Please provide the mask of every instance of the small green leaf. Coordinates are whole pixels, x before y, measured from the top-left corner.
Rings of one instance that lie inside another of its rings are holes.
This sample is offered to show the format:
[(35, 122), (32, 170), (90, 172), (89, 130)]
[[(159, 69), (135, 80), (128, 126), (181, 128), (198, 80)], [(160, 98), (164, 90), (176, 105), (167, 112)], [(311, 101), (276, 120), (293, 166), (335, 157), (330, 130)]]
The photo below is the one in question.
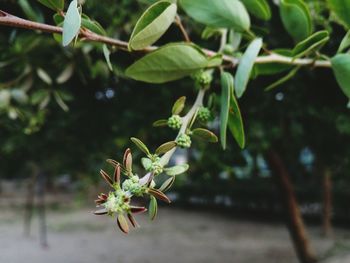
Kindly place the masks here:
[(81, 20), (81, 26), (97, 34), (102, 35), (107, 35), (106, 31), (103, 28), (98, 22), (90, 19), (87, 15), (83, 14)]
[(168, 126), (168, 120), (166, 119), (161, 119), (163, 120), (158, 120), (153, 123), (153, 127), (163, 127)]
[(58, 84), (62, 84), (68, 81), (72, 76), (74, 72), (74, 64), (70, 63), (72, 64), (67, 65), (66, 67), (60, 74), (56, 79), (56, 81)]
[(57, 11), (57, 10), (60, 11), (58, 10), (63, 10), (64, 6), (64, 0), (38, 0), (38, 2), (39, 2), (47, 7)]
[(174, 104), (172, 110), (172, 115), (179, 115), (183, 110), (185, 106), (186, 98), (187, 97), (183, 96), (179, 98)]
[(325, 31), (320, 31), (313, 34), (301, 42), (297, 44), (297, 45), (293, 50), (292, 55), (293, 53), (293, 57), (298, 58), (309, 54), (309, 53), (317, 51), (322, 48), (325, 43), (329, 40), (329, 35), (328, 31), (323, 30)]
[(157, 41), (168, 29), (174, 21), (177, 11), (177, 5), (170, 3), (167, 1), (159, 1), (154, 4), (146, 10), (137, 23), (129, 41), (129, 49), (134, 50), (140, 50), (145, 48), (151, 45)]
[(303, 40), (308, 37), (312, 33), (313, 27), (311, 15), (308, 7), (303, 0), (281, 0), (280, 7), (280, 15), (284, 26), (288, 33), (298, 42)]
[(207, 67), (208, 61), (205, 55), (193, 45), (182, 43), (175, 43), (164, 46), (145, 56), (130, 66), (126, 71), (127, 76), (136, 80), (152, 83), (163, 83), (180, 79), (184, 77), (189, 76), (201, 69)]
[(350, 26), (350, 1), (346, 0), (328, 0), (329, 5), (330, 9), (334, 12), (339, 19), (349, 30)]
[(229, 110), (228, 126), (233, 136), (237, 142), (239, 146), (242, 150), (245, 146), (245, 135), (243, 122), (240, 109), (237, 101), (234, 94), (234, 88), (232, 85), (231, 93), (230, 112)]
[(177, 143), (174, 141), (171, 141), (167, 142), (163, 144), (156, 149), (156, 154), (159, 155), (164, 154), (168, 152), (174, 148), (176, 147)]
[(220, 139), (223, 149), (226, 149), (227, 129), (229, 113), (230, 103), (230, 95), (234, 80), (231, 74), (224, 71), (221, 75), (221, 87), (222, 91), (221, 96), (221, 103), (220, 124)]
[(259, 38), (252, 41), (245, 52), (240, 60), (237, 70), (235, 80), (235, 84), (236, 94), (238, 98), (242, 97), (242, 96), (246, 89), (252, 70), (256, 59), (262, 47), (263, 42), (261, 38)]
[(80, 30), (81, 24), (81, 16), (78, 9), (78, 4), (77, 0), (73, 0), (70, 4), (65, 17), (63, 25), (63, 33), (62, 42), (63, 46), (66, 46), (70, 44), (73, 39), (77, 36)]
[(186, 172), (189, 168), (189, 165), (187, 164), (183, 164), (181, 165), (177, 165), (169, 168), (165, 168), (164, 171), (167, 175), (171, 176), (175, 176)]
[(109, 71), (113, 71), (113, 67), (111, 63), (110, 56), (111, 53), (106, 44), (104, 44), (103, 47), (103, 53), (109, 69), (111, 70)]
[(195, 20), (208, 26), (219, 28), (231, 28), (237, 31), (248, 31), (250, 27), (250, 18), (248, 13), (244, 5), (238, 0), (214, 0), (179, 0), (180, 4), (187, 14)]
[(156, 198), (152, 195), (150, 197), (149, 210), (148, 208), (150, 219), (153, 220), (154, 220), (157, 214), (158, 207)]
[(131, 140), (139, 149), (147, 155), (150, 155), (150, 153), (146, 145), (140, 140), (138, 138), (132, 137)]
[(331, 61), (334, 74), (339, 85), (347, 97), (350, 98), (350, 54), (339, 54), (334, 57), (333, 57)]
[(173, 184), (175, 181), (175, 176), (171, 176), (173, 177), (168, 178), (162, 185), (159, 189), (160, 191), (165, 192), (170, 189)]
[(338, 49), (337, 53), (341, 53), (345, 51), (350, 47), (350, 30), (349, 30), (343, 39)]
[(267, 1), (265, 0), (241, 0), (249, 12), (258, 18), (266, 21), (271, 19), (271, 10), (269, 5)]
[(218, 142), (218, 137), (212, 132), (206, 129), (201, 128), (197, 128), (192, 131), (193, 136), (194, 136), (198, 138), (207, 142), (216, 143)]
[(46, 71), (41, 68), (38, 68), (37, 70), (37, 74), (40, 79), (44, 82), (49, 85), (52, 85), (53, 82), (51, 78)]
[(298, 71), (299, 71), (300, 67), (300, 66), (293, 68), (289, 73), (275, 82), (271, 84), (267, 87), (266, 86), (265, 91), (270, 91), (283, 84), (295, 76)]

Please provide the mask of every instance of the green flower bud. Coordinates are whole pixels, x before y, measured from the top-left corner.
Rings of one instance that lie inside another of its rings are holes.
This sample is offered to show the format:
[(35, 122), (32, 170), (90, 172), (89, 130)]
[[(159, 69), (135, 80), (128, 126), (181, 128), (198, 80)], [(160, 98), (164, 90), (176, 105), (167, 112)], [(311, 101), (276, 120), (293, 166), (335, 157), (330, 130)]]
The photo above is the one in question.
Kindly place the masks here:
[(153, 162), (150, 168), (150, 171), (154, 173), (154, 175), (158, 175), (162, 173), (163, 171), (163, 166), (157, 161), (158, 162)]
[(117, 190), (119, 191), (109, 193), (107, 200), (103, 205), (108, 212), (110, 214), (119, 213), (123, 213), (129, 210), (130, 208), (130, 200), (127, 196), (125, 192), (122, 190)]
[(209, 71), (204, 71), (197, 73), (194, 78), (196, 82), (196, 84), (200, 86), (201, 88), (205, 88), (209, 86), (213, 80), (212, 75)]
[(191, 139), (189, 135), (185, 134), (181, 134), (176, 141), (179, 147), (182, 148), (190, 148), (191, 144)]
[(180, 129), (182, 124), (182, 118), (178, 115), (175, 115), (171, 116), (168, 120), (168, 126), (173, 129), (176, 130)]
[(205, 107), (200, 107), (198, 111), (198, 115), (197, 115), (200, 121), (205, 122), (207, 122), (210, 118), (211, 117), (211, 113), (209, 109)]
[(122, 189), (127, 192), (129, 192), (133, 195), (137, 196), (141, 196), (143, 195), (145, 191), (145, 187), (140, 185), (139, 182), (139, 177), (137, 176), (132, 176), (131, 178), (124, 181), (122, 185)]

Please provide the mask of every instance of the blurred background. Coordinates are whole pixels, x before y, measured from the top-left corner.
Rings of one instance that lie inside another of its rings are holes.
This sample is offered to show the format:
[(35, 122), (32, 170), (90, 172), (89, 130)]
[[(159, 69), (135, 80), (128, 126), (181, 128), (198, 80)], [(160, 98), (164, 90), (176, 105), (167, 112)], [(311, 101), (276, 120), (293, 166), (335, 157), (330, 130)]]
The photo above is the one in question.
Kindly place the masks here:
[[(99, 44), (79, 42), (75, 48), (62, 48), (52, 35), (1, 26), (0, 37), (0, 262), (19, 263), (66, 262), (71, 263), (108, 262), (229, 262), (294, 263), (298, 261), (285, 221), (288, 214), (283, 205), (278, 182), (265, 152), (277, 154), (295, 191), (313, 248), (323, 263), (350, 262), (350, 157), (350, 118), (347, 99), (337, 86), (330, 69), (302, 69), (295, 78), (271, 92), (264, 92), (264, 88), (275, 80), (275, 76), (260, 77), (252, 81), (246, 95), (240, 102), (246, 129), (247, 146), (242, 152), (231, 137), (226, 152), (218, 145), (195, 143), (195, 147), (189, 151), (177, 151), (173, 162), (190, 162), (190, 172), (178, 177), (169, 196), (173, 201), (172, 205), (160, 207), (156, 221), (151, 223), (146, 214), (138, 217), (142, 227), (126, 236), (118, 231), (115, 219), (93, 216), (95, 196), (106, 188), (98, 173), (101, 168), (106, 168), (105, 159), (121, 159), (125, 148), (133, 146), (128, 139), (133, 136), (140, 138), (151, 147), (172, 139), (176, 135), (168, 129), (152, 128), (153, 121), (170, 117), (173, 102), (181, 96), (186, 96), (189, 102), (194, 102), (196, 91), (190, 78), (164, 85), (152, 85), (125, 79), (122, 71), (140, 54), (132, 55), (116, 50), (111, 55), (114, 73), (110, 72)], [(141, 0), (85, 1), (84, 12), (102, 24), (110, 36), (127, 41), (138, 18), (152, 1)], [(54, 24), (51, 11), (35, 1), (0, 0), (0, 10), (28, 19)], [(271, 49), (278, 47), (293, 48), (292, 41), (282, 28), (277, 8), (273, 5), (274, 16), (270, 22), (255, 21), (269, 31), (261, 31)], [(200, 38), (203, 27), (184, 16), (183, 20), (194, 42), (215, 50), (220, 40), (213, 38), (208, 41)], [(343, 28), (328, 24), (320, 18), (317, 23), (333, 31), (330, 43), (324, 50), (333, 55), (345, 33)], [(177, 27), (171, 27), (168, 33), (160, 40), (160, 44), (181, 39), (181, 35)], [(218, 133), (218, 117), (209, 124)], [(137, 149), (133, 148), (135, 161), (143, 156)], [(220, 95), (220, 84), (215, 82), (212, 89)], [(219, 109), (218, 102), (212, 113), (217, 116)], [(324, 3), (324, 1), (308, 1), (311, 7), (314, 2)]]

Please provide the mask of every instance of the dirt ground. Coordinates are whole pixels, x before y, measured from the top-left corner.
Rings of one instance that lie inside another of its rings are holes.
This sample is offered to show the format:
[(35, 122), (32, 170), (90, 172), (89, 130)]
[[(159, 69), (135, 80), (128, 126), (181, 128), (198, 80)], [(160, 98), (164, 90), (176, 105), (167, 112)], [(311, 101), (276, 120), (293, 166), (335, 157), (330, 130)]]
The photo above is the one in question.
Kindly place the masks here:
[[(138, 216), (138, 220), (142, 227), (132, 232), (127, 236), (118, 231), (113, 220), (106, 216), (99, 217), (92, 215), (88, 209), (83, 209), (64, 211), (48, 211), (48, 229), (49, 247), (45, 249), (40, 247), (38, 237), (38, 218), (34, 217), (31, 237), (27, 238), (23, 236), (23, 218), (20, 212), (1, 210), (0, 215), (0, 263), (6, 263), (130, 263), (134, 262), (143, 263), (216, 263), (297, 263), (290, 241), (288, 233), (282, 224), (268, 224), (230, 218), (205, 212), (191, 212), (177, 209), (161, 208), (156, 222), (149, 222), (146, 216)], [(335, 234), (336, 240), (323, 239), (319, 228), (311, 226), (310, 231), (314, 245), (321, 256), (328, 256), (321, 262), (334, 263), (350, 263), (350, 231), (337, 229)]]

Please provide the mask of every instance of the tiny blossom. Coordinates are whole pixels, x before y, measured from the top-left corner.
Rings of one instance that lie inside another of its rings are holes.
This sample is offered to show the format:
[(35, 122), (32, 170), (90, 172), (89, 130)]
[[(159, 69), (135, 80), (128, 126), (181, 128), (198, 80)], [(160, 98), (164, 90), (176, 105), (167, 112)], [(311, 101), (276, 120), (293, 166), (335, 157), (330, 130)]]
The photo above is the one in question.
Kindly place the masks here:
[(114, 192), (110, 192), (109, 194), (106, 202), (102, 204), (105, 208), (107, 210), (108, 214), (121, 213), (127, 212), (130, 208), (130, 200), (125, 192), (121, 190), (118, 190)]
[(199, 120), (203, 122), (207, 122), (210, 118), (211, 117), (211, 113), (209, 109), (205, 107), (203, 107), (203, 106), (199, 108), (198, 112), (198, 116)]
[(123, 190), (129, 192), (133, 195), (138, 196), (142, 196), (145, 192), (145, 187), (141, 185), (140, 186), (139, 177), (135, 175), (131, 177), (130, 178), (130, 179), (125, 180), (122, 185)]
[(191, 139), (189, 135), (185, 134), (181, 134), (176, 141), (179, 147), (182, 148), (190, 148), (191, 146)]

